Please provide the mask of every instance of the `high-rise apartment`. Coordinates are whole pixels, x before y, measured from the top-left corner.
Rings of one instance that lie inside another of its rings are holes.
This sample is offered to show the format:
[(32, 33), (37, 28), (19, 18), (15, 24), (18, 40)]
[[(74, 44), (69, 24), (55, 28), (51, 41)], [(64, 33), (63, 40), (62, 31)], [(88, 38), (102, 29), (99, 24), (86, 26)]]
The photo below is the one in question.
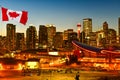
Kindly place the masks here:
[(16, 50), (25, 50), (25, 44), (24, 33), (16, 33)]
[(26, 45), (27, 49), (35, 49), (36, 47), (36, 39), (37, 35), (35, 26), (29, 26), (29, 28), (27, 28), (26, 35)]
[(68, 34), (73, 33), (73, 29), (66, 29), (68, 30), (64, 30), (63, 36), (63, 40), (68, 40)]
[(46, 25), (47, 29), (48, 37), (48, 46), (51, 50), (53, 47), (53, 39), (56, 33), (56, 27), (53, 25)]
[(7, 30), (7, 49), (11, 51), (15, 50), (16, 46), (16, 25), (11, 24), (7, 24), (6, 26)]
[(40, 25), (39, 28), (39, 48), (47, 48), (48, 41), (48, 37), (47, 28), (45, 25)]
[(109, 43), (108, 36), (108, 31), (109, 33), (108, 28), (108, 23), (105, 21), (103, 24), (103, 28), (104, 36), (106, 43)]
[(85, 34), (85, 38), (87, 38), (90, 32), (91, 34), (92, 30), (92, 19), (90, 18), (86, 18), (84, 19), (83, 20), (83, 31)]
[(62, 48), (63, 44), (63, 32), (56, 32), (56, 34), (53, 41), (54, 48), (58, 50)]
[(72, 41), (74, 40), (78, 40), (77, 37), (77, 33), (72, 30), (74, 29), (68, 29), (66, 30), (65, 30), (63, 34), (63, 38), (64, 42), (63, 43), (63, 47), (67, 50), (71, 50), (72, 48)]

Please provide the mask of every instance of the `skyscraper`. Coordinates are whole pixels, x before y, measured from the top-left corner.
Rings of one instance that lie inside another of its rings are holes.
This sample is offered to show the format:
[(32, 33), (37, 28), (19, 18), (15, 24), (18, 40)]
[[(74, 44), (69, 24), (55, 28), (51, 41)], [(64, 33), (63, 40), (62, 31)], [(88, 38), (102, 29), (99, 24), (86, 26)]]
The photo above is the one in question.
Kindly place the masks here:
[(48, 41), (48, 37), (47, 28), (45, 25), (40, 25), (39, 28), (39, 48), (47, 48)]
[(106, 44), (109, 43), (108, 36), (108, 24), (109, 23), (105, 22), (103, 24), (103, 30), (106, 43)]
[(109, 29), (108, 23), (105, 21), (103, 24), (103, 29), (99, 31), (96, 32), (96, 35), (97, 47), (106, 48), (110, 48), (108, 47), (112, 46), (116, 45), (116, 38), (117, 40), (116, 35), (116, 31), (113, 29)]
[(56, 35), (54, 37), (53, 44), (55, 49), (59, 50), (60, 49), (63, 47), (63, 32), (56, 32)]
[(77, 33), (72, 30), (74, 29), (68, 29), (66, 30), (65, 30), (63, 34), (63, 38), (64, 42), (63, 43), (63, 47), (67, 50), (71, 50), (72, 48), (72, 41), (74, 40), (78, 40), (77, 37)]
[(69, 30), (64, 30), (63, 35), (63, 40), (65, 40), (63, 41), (68, 40), (68, 35), (71, 33), (73, 33), (73, 29), (67, 29)]
[(48, 46), (51, 50), (53, 47), (53, 39), (56, 33), (56, 27), (53, 25), (46, 25), (47, 29), (48, 37)]
[(16, 33), (16, 50), (25, 50), (25, 42), (24, 37), (24, 33)]
[(35, 49), (36, 47), (36, 36), (37, 38), (36, 28), (33, 26), (29, 26), (29, 28), (27, 28), (26, 35), (26, 45), (27, 49)]
[(86, 18), (84, 19), (83, 20), (83, 31), (85, 34), (85, 38), (87, 38), (90, 32), (91, 34), (92, 30), (92, 19), (90, 18)]
[(16, 25), (11, 24), (7, 24), (6, 28), (7, 26), (7, 49), (11, 51), (15, 50), (16, 46)]

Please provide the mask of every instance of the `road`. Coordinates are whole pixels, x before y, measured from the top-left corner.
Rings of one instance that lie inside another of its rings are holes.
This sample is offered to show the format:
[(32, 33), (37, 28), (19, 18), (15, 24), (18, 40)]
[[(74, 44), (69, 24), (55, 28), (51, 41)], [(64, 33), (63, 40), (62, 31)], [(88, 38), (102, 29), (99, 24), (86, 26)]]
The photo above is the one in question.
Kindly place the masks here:
[(19, 78), (21, 74), (21, 71), (17, 70), (1, 70), (0, 73), (0, 80), (17, 80), (18, 76)]
[[(52, 71), (53, 72), (45, 71), (41, 72), (41, 76), (40, 74), (39, 76), (35, 74), (23, 76), (21, 72), (22, 71), (10, 70), (2, 70), (4, 71), (0, 71), (0, 80), (76, 80), (74, 78), (76, 74), (76, 72), (71, 73), (67, 72), (69, 73), (60, 72)], [(109, 77), (109, 80), (118, 80), (114, 78), (114, 79), (112, 78), (117, 76), (117, 74), (113, 72), (103, 72), (89, 71), (81, 71), (79, 72), (80, 78), (80, 80), (97, 80), (101, 77), (105, 77), (105, 76)]]

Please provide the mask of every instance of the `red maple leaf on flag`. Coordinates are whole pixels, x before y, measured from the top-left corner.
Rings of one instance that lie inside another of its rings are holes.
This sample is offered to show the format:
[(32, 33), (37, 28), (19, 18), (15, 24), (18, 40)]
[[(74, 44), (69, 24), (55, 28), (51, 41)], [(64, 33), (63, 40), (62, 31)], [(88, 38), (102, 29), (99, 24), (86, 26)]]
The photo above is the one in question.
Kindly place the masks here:
[(15, 18), (19, 16), (19, 14), (15, 12), (9, 12), (10, 17)]
[(28, 19), (28, 12), (26, 11), (18, 11), (10, 10), (6, 8), (3, 7), (1, 8), (2, 12), (2, 21), (8, 21), (12, 19), (13, 20), (15, 20), (25, 25)]

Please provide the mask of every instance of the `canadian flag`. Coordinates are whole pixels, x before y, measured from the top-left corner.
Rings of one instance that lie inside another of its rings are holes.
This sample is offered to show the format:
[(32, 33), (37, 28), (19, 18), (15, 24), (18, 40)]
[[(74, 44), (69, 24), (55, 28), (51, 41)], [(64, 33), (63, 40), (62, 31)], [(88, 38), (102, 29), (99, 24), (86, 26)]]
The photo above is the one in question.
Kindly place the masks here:
[(3, 7), (1, 8), (2, 12), (2, 21), (16, 20), (17, 21), (25, 25), (28, 19), (28, 12), (26, 11), (16, 11), (10, 10), (6, 8)]

